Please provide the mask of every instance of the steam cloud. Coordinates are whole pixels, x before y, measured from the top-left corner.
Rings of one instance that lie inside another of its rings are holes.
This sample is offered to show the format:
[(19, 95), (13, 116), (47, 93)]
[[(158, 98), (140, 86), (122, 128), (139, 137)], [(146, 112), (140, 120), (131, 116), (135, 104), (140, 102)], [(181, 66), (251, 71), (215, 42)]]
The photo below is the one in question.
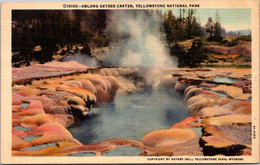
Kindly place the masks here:
[(162, 24), (160, 19), (158, 15), (144, 11), (138, 10), (139, 11), (129, 10), (117, 10), (112, 13), (109, 18), (107, 26), (106, 32), (112, 39), (112, 43), (108, 52), (102, 56), (102, 60), (105, 64), (125, 67), (176, 67), (173, 61), (169, 56), (169, 51), (166, 46), (164, 36), (160, 29)]
[(71, 53), (67, 55), (62, 58), (61, 61), (66, 61), (64, 62), (71, 61), (76, 61), (80, 63), (81, 64), (91, 67), (95, 67), (99, 65), (97, 60), (94, 58), (92, 58), (85, 54), (77, 53)]

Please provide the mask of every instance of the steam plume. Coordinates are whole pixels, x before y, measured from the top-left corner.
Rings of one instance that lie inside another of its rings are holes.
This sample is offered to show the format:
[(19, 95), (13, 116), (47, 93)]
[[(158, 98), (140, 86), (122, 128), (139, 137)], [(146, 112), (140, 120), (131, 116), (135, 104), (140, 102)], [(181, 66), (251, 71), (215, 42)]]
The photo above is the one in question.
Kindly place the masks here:
[(94, 58), (92, 58), (85, 54), (77, 53), (71, 53), (67, 55), (62, 58), (61, 61), (66, 61), (64, 62), (71, 61), (76, 61), (80, 63), (81, 64), (91, 67), (95, 67), (99, 65), (97, 60)]
[(162, 24), (161, 22), (162, 20), (158, 15), (142, 10), (115, 10), (109, 17), (106, 31), (112, 40), (110, 47), (110, 51), (103, 55), (102, 61), (109, 65), (113, 65), (127, 67), (176, 67), (173, 61), (169, 56), (169, 51), (166, 47), (164, 36), (160, 29)]

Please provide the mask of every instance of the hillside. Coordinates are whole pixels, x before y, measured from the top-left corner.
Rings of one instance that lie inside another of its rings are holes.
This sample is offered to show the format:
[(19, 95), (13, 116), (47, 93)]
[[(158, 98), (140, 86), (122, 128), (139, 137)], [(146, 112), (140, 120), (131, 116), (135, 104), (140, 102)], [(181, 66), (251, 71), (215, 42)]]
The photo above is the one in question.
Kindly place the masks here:
[[(223, 42), (220, 43), (216, 42), (211, 42), (207, 41), (206, 37), (201, 37), (202, 42), (207, 56), (207, 59), (200, 65), (251, 65), (251, 38), (248, 36), (225, 36)], [(178, 42), (178, 43), (184, 50), (188, 50), (191, 46), (194, 39), (190, 39), (192, 40), (181, 41), (183, 42)]]

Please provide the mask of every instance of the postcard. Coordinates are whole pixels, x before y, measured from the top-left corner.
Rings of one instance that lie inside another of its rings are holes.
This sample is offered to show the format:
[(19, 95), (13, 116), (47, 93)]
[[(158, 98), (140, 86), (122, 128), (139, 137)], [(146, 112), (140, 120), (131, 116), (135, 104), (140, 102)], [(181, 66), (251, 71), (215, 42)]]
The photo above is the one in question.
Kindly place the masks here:
[(84, 164), (153, 163), (259, 163), (259, 2), (255, 0), (208, 1), (194, 0), (192, 1), (129, 1), (102, 2), (98, 1), (84, 2), (49, 2), (3, 3), (1, 7), (1, 164), (41, 164), (80, 163)]

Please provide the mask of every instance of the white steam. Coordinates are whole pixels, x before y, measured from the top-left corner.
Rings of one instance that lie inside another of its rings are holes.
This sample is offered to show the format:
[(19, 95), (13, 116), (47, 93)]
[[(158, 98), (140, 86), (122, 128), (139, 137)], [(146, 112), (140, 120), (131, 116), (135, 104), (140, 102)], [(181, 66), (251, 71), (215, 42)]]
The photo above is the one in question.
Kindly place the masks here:
[(112, 42), (110, 46), (110, 51), (103, 55), (102, 59), (105, 63), (109, 65), (113, 65), (125, 67), (176, 67), (171, 57), (169, 57), (169, 51), (165, 43), (165, 39), (163, 34), (161, 31), (162, 19), (157, 15), (153, 13), (147, 13), (146, 11), (120, 10), (116, 10), (110, 15), (106, 31), (108, 35), (110, 35)]
[(77, 53), (71, 53), (67, 55), (62, 58), (61, 61), (66, 61), (64, 62), (71, 61), (76, 61), (80, 63), (81, 64), (91, 67), (95, 67), (99, 65), (97, 60), (95, 58), (91, 58), (91, 57), (85, 54)]

